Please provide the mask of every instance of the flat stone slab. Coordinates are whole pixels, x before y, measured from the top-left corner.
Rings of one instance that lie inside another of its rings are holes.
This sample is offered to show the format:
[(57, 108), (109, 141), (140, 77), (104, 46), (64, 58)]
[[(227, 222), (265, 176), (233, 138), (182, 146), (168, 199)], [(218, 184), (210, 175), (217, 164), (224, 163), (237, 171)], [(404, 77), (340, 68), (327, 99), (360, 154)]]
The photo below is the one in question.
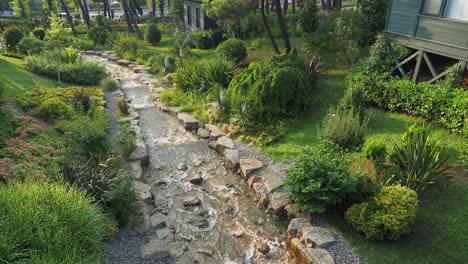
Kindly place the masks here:
[(127, 60), (119, 59), (121, 60), (117, 60), (117, 64), (121, 66), (128, 66), (133, 62), (131, 62)]
[(130, 162), (130, 167), (132, 171), (132, 177), (136, 179), (140, 179), (142, 177), (143, 173), (143, 171), (140, 165), (140, 162)]
[(295, 238), (291, 240), (290, 254), (293, 258), (295, 262), (293, 263), (310, 264), (333, 264), (335, 263), (332, 256), (328, 252), (327, 250), (320, 248), (309, 248), (303, 245), (299, 239)]
[(223, 136), (227, 136), (226, 135), (220, 128), (215, 125), (210, 124), (206, 124), (205, 127), (210, 133), (210, 140), (214, 141)]
[(141, 255), (144, 260), (149, 260), (155, 258), (161, 258), (169, 255), (169, 249), (168, 244), (165, 240), (155, 239), (151, 239), (148, 244), (142, 246), (141, 251)]
[(162, 227), (166, 226), (167, 216), (164, 215), (159, 213), (158, 213), (151, 215), (150, 218), (149, 217), (150, 223), (153, 228), (156, 227)]
[(229, 149), (229, 148), (224, 150), (223, 154), (225, 162), (225, 166), (227, 169), (234, 170), (239, 166), (240, 159), (240, 155), (239, 150), (235, 149)]
[(132, 162), (135, 161), (140, 161), (142, 166), (147, 166), (149, 163), (149, 156), (148, 152), (146, 148), (141, 146), (137, 146), (137, 148), (132, 152), (128, 158), (128, 161)]
[(286, 213), (285, 208), (289, 203), (289, 198), (287, 193), (281, 193), (277, 192), (270, 195), (268, 209), (268, 213), (272, 214), (274, 218), (280, 219), (287, 218), (287, 211)]
[(134, 187), (136, 192), (140, 198), (142, 200), (145, 202), (149, 202), (152, 200), (151, 187), (151, 186), (146, 184), (139, 181), (134, 181)]
[(166, 107), (166, 108), (161, 111), (163, 111), (173, 116), (178, 116), (179, 111), (180, 111), (178, 107)]
[(269, 173), (271, 174), (266, 174), (262, 176), (265, 186), (268, 192), (270, 192), (270, 193), (279, 188), (283, 186), (284, 181), (282, 178), (275, 174), (273, 174)]
[(183, 113), (183, 112), (177, 115), (179, 122), (184, 126), (186, 130), (193, 131), (197, 131), (199, 127), (199, 124), (200, 122), (187, 113)]
[(209, 131), (203, 128), (199, 128), (197, 132), (197, 134), (200, 138), (205, 139), (207, 139), (211, 136), (210, 135)]
[(210, 147), (211, 148), (217, 151), (218, 153), (223, 154), (225, 149), (234, 149), (235, 147), (234, 141), (231, 139), (225, 136), (219, 138), (215, 141), (210, 141), (209, 145)]
[(315, 248), (320, 247), (318, 248), (323, 248), (328, 246), (336, 242), (336, 240), (330, 232), (329, 230), (323, 228), (317, 227), (306, 227), (302, 228), (302, 239), (303, 243), (307, 245)]
[(115, 62), (119, 60), (119, 58), (115, 56), (111, 55), (112, 56), (108, 56), (107, 59), (108, 61)]
[(290, 239), (295, 238), (299, 238), (301, 235), (300, 231), (301, 232), (303, 228), (307, 227), (311, 227), (310, 221), (308, 219), (302, 218), (295, 218), (291, 220), (288, 226), (287, 232), (288, 236)]
[(240, 164), (241, 174), (246, 178), (254, 171), (259, 169), (263, 167), (263, 163), (260, 161), (256, 159), (240, 159)]

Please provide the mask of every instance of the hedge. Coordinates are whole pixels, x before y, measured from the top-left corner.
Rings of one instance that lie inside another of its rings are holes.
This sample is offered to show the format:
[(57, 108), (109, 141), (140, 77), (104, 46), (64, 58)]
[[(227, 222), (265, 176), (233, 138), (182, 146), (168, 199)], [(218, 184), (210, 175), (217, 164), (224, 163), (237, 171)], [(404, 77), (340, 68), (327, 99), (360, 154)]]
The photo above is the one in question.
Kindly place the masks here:
[(380, 107), (397, 112), (403, 112), (411, 115), (418, 116), (443, 126), (454, 132), (462, 134), (468, 120), (468, 91), (461, 88), (453, 89), (444, 84), (437, 84), (433, 85), (425, 82), (417, 83), (410, 80), (401, 79), (393, 77), (387, 73), (373, 71), (366, 63), (362, 63), (348, 74), (346, 81), (348, 89), (361, 92), (366, 104)]

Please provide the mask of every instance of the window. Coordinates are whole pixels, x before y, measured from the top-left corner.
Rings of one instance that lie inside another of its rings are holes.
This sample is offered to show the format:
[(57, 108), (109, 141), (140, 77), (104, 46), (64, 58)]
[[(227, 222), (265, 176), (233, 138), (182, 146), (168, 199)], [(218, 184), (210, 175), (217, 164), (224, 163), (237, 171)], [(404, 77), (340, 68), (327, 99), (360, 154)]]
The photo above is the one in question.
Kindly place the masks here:
[(196, 8), (196, 27), (199, 28), (200, 28), (200, 9), (198, 8)]
[(192, 25), (192, 19), (191, 10), (191, 6), (189, 5), (187, 5), (187, 25), (190, 25), (188, 26)]
[(447, 18), (455, 19), (464, 20), (468, 21), (468, 1), (466, 0), (446, 0), (446, 5), (443, 16)]
[(443, 1), (444, 0), (426, 0), (424, 1), (423, 10), (423, 14), (439, 16)]

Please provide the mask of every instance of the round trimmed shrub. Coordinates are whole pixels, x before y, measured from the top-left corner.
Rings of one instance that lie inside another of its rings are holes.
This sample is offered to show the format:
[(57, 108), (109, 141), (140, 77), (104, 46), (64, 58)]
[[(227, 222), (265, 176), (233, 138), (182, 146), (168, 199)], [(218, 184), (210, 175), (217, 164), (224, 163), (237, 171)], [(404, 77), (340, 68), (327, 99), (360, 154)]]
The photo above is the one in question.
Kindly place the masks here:
[(155, 45), (159, 43), (160, 43), (162, 37), (161, 32), (157, 27), (156, 24), (153, 23), (148, 26), (148, 29), (146, 33), (146, 39), (150, 44)]
[(19, 28), (18, 28), (14, 26), (10, 26), (3, 32), (2, 36), (5, 42), (6, 46), (8, 50), (14, 50), (23, 37), (23, 35)]
[(233, 117), (238, 116), (241, 121), (241, 125), (245, 127), (251, 125), (256, 126), (259, 124), (270, 124), (275, 123), (282, 118), (289, 117), (302, 110), (308, 105), (310, 96), (313, 86), (312, 80), (305, 70), (304, 63), (295, 54), (275, 56), (258, 62), (251, 63), (247, 69), (242, 73), (234, 78), (229, 85), (227, 92), (230, 113)]
[(103, 248), (102, 241), (111, 234), (114, 224), (95, 204), (92, 198), (77, 190), (68, 188), (60, 184), (51, 184), (28, 181), (24, 183), (12, 183), (0, 186), (0, 224), (2, 228), (0, 232), (0, 258), (7, 263), (64, 263), (97, 263)]
[(32, 32), (33, 36), (38, 39), (40, 40), (44, 40), (46, 33), (44, 29), (42, 28), (35, 28)]
[(381, 240), (385, 239), (396, 240), (402, 235), (410, 233), (411, 227), (415, 221), (418, 204), (418, 200), (416, 192), (408, 188), (397, 185), (393, 186), (383, 187), (371, 201), (359, 204), (356, 204), (349, 208), (345, 214), (346, 221), (357, 231), (364, 234), (368, 239), (375, 240)]
[(20, 53), (28, 55), (31, 55), (40, 53), (44, 48), (45, 47), (45, 43), (37, 38), (33, 38), (25, 37), (19, 42), (17, 46)]
[(64, 102), (57, 98), (51, 98), (41, 104), (38, 109), (40, 116), (53, 120), (67, 119), (71, 117), (74, 113), (73, 109)]
[(217, 48), (217, 53), (235, 61), (237, 63), (244, 59), (247, 55), (247, 51), (245, 45), (243, 41), (235, 38), (231, 38), (221, 43)]

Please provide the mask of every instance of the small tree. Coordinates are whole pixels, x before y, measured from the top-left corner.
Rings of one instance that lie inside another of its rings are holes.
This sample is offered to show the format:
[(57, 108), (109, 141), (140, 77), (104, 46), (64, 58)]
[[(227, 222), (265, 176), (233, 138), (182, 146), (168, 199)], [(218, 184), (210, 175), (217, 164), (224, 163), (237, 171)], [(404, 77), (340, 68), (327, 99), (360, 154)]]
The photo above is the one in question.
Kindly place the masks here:
[(52, 39), (53, 37), (53, 39), (61, 37), (65, 32), (62, 19), (56, 15), (54, 14), (53, 13), (50, 17), (50, 27), (48, 31), (47, 29), (47, 32)]
[(148, 29), (146, 35), (146, 39), (150, 44), (155, 45), (160, 43), (162, 37), (161, 32), (154, 23), (151, 23), (148, 27)]

